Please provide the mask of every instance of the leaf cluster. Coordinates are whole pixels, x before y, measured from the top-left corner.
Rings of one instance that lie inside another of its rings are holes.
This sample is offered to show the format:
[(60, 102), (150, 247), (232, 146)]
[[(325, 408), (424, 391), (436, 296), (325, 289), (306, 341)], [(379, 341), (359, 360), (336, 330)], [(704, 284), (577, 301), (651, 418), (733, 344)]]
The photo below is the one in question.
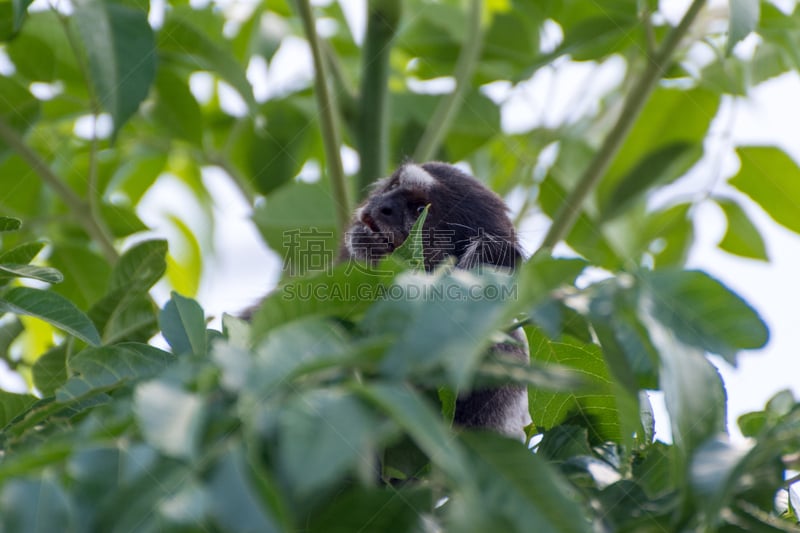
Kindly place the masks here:
[[(751, 307), (719, 282), (698, 271), (641, 271), (637, 276), (597, 282), (577, 292), (573, 283), (587, 265), (583, 260), (531, 259), (516, 276), (490, 270), (465, 272), (446, 268), (430, 273), (413, 269), (414, 243), (386, 260), (373, 273), (365, 265), (345, 264), (328, 276), (309, 276), (286, 283), (266, 300), (251, 324), (226, 315), (222, 331), (208, 330), (201, 306), (176, 293), (157, 314), (158, 326), (172, 353), (141, 343), (155, 331), (156, 309), (149, 308), (150, 327), (144, 331), (145, 311), (135, 300), (164, 272), (166, 251), (163, 241), (145, 241), (123, 254), (113, 271), (106, 293), (85, 315), (73, 306), (49, 307), (50, 290), (17, 287), (0, 293), (2, 308), (13, 315), (34, 315), (71, 336), (35, 363), (32, 376), (45, 397), (3, 393), (3, 461), (0, 465), (0, 514), (9, 529), (52, 520), (73, 531), (139, 528), (165, 530), (291, 530), (301, 525), (323, 531), (373, 526), (401, 532), (434, 523), (459, 532), (501, 527), (517, 530), (590, 531), (592, 522), (610, 530), (671, 529), (767, 520), (785, 466), (781, 462), (797, 440), (793, 399), (785, 393), (763, 413), (746, 416), (741, 425), (758, 443), (743, 451), (724, 440), (725, 398), (721, 379), (702, 353), (707, 349), (726, 356), (766, 343), (766, 328)], [(459, 392), (511, 381), (529, 385), (536, 454), (519, 442), (488, 434), (454, 431), (441, 413), (453, 408), (441, 391)], [(528, 368), (486, 358), (486, 347), (522, 313), (534, 318), (525, 326), (534, 359)], [(673, 446), (654, 440), (652, 411), (644, 389), (662, 388), (672, 420)], [(303, 298), (301, 287), (313, 287), (314, 298)], [(354, 268), (365, 269), (362, 277), (343, 274)], [(726, 309), (726, 315), (710, 315), (703, 309)], [(7, 218), (5, 229), (16, 229), (17, 222)]]
[[(689, 192), (674, 186), (715, 156), (707, 142), (728, 98), (797, 68), (798, 9), (788, 14), (767, 1), (731, 1), (724, 21), (711, 12), (672, 26), (654, 1), (368, 1), (365, 36), (354, 36), (342, 3), (270, 2), (229, 14), (222, 5), (193, 6), (180, 1), (92, 0), (40, 8), (25, 0), (0, 3), (0, 42), (9, 66), (0, 76), (0, 359), (28, 382), (30, 393), (0, 392), (0, 531), (431, 531), (792, 531), (798, 522), (790, 475), (798, 469), (798, 401), (786, 390), (738, 421), (747, 445), (728, 439), (725, 386), (707, 353), (736, 365), (739, 351), (763, 348), (770, 335), (758, 312), (728, 286), (703, 271), (686, 269), (700, 205), (717, 205), (728, 224), (718, 248), (738, 257), (768, 261), (768, 249), (751, 215), (756, 208), (797, 234), (800, 167), (782, 149), (769, 146), (733, 146), (741, 166), (730, 180), (714, 176)], [(418, 269), (421, 241), (413, 239), (376, 267), (347, 262), (317, 271), (310, 266), (309, 244), (333, 251), (347, 197), (363, 197), (367, 184), (413, 153), (464, 164), (499, 194), (521, 199), (518, 221), (542, 214), (555, 221), (575, 259), (535, 254), (515, 272)], [(216, 331), (195, 299), (215, 222), (209, 180), (229, 179), (255, 207), (254, 221), (268, 247), (284, 254), (285, 277), (248, 323), (228, 315)], [(512, 98), (528, 81), (568, 65), (590, 66), (594, 73), (616, 63), (619, 77), (588, 109), (574, 109), (561, 120), (542, 119), (512, 135), (502, 128)], [(532, 422), (526, 443), (451, 427), (456, 397), (468, 391), (510, 383), (528, 386)], [(168, 209), (169, 241), (148, 239), (139, 207), (167, 181), (177, 185), (197, 208), (194, 219)], [(270, 76), (294, 46), (315, 49), (316, 88), (303, 77), (283, 87)], [(531, 349), (531, 366), (513, 365), (488, 356), (488, 348), (522, 326)], [(672, 438), (655, 436), (652, 391), (663, 393)], [(344, 177), (331, 170), (343, 146), (358, 154), (359, 169)], [(149, 292), (164, 277), (176, 292), (158, 307)], [(760, 38), (749, 56), (738, 45), (754, 31)], [(699, 64), (689, 44), (713, 53)], [(559, 223), (566, 209), (574, 222)]]

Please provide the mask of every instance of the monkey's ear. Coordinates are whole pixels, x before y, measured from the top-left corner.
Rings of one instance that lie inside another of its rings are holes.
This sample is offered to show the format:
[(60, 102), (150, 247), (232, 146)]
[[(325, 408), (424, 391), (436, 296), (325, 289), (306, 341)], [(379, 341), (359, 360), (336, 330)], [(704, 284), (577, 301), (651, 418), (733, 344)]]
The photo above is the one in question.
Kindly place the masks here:
[(513, 237), (504, 237), (487, 234), (473, 237), (456, 264), (456, 268), (469, 269), (474, 268), (480, 265), (489, 265), (513, 269), (521, 262), (524, 257), (522, 251)]

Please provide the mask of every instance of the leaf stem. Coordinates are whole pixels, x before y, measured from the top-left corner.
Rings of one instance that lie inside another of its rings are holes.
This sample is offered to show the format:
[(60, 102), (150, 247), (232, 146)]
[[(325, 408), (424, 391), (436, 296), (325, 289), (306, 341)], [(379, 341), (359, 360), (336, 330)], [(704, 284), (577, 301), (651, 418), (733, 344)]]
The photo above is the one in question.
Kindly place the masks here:
[(619, 117), (576, 186), (569, 194), (555, 216), (552, 224), (537, 253), (551, 254), (554, 246), (568, 235), (580, 214), (583, 203), (605, 173), (613, 159), (620, 149), (635, 121), (664, 72), (672, 55), (705, 3), (705, 0), (693, 0), (679, 24), (671, 30), (657, 54), (649, 60), (644, 72), (634, 85), (624, 104)]
[(106, 260), (112, 263), (116, 262), (119, 256), (112, 242), (92, 216), (89, 204), (81, 198), (55, 174), (44, 160), (26, 144), (19, 134), (0, 117), (0, 139), (4, 142), (25, 161), (29, 164), (47, 185), (51, 187), (64, 202), (87, 233), (98, 245)]
[(392, 41), (396, 33), (400, 16), (402, 2), (395, 0), (369, 0), (368, 7), (366, 36), (363, 50), (362, 79), (360, 90), (361, 105), (358, 113), (357, 136), (360, 159), (360, 170), (357, 185), (357, 197), (363, 197), (371, 183), (385, 172), (387, 164), (388, 138), (388, 81), (390, 69), (389, 61)]
[(482, 0), (471, 0), (466, 35), (466, 41), (457, 60), (454, 75), (456, 84), (453, 92), (443, 97), (436, 109), (414, 153), (413, 159), (418, 162), (424, 162), (430, 160), (439, 150), (445, 136), (449, 130), (459, 108), (463, 102), (465, 93), (470, 85), (471, 78), (478, 63), (483, 43), (483, 29), (482, 24), (483, 4)]
[(342, 163), (340, 151), (341, 144), (333, 99), (328, 86), (325, 61), (323, 57), (321, 43), (316, 31), (315, 21), (313, 17), (309, 0), (297, 0), (297, 4), (304, 29), (311, 49), (315, 71), (314, 84), (320, 123), (328, 170), (331, 182), (337, 223), (340, 233), (346, 228), (350, 217), (350, 205), (348, 197), (348, 189)]
[[(89, 70), (81, 49), (70, 26), (68, 18), (58, 11), (51, 4), (51, 9), (56, 15), (57, 19), (60, 23), (77, 63), (90, 98), (90, 105), (92, 112), (92, 136), (90, 142), (90, 156), (87, 183), (87, 195), (89, 216), (93, 219), (98, 232), (102, 235), (101, 239), (94, 238), (103, 248), (103, 243), (113, 243), (113, 239), (101, 215), (99, 203), (100, 193), (97, 189), (97, 153), (98, 149), (97, 122), (102, 111), (102, 107), (90, 77)], [(117, 253), (114, 248), (115, 257), (108, 256), (104, 250), (104, 254), (109, 261), (116, 262)]]

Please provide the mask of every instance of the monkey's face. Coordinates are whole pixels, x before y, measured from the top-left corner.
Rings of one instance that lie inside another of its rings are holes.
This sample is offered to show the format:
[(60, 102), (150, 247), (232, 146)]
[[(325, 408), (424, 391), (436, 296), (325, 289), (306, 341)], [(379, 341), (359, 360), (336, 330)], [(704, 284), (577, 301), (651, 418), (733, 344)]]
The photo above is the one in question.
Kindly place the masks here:
[[(479, 262), (512, 268), (520, 256), (513, 227), (506, 214), (506, 206), (499, 197), (482, 185), (479, 181), (450, 165), (442, 163), (428, 163), (423, 165), (406, 164), (397, 169), (392, 176), (378, 181), (369, 197), (356, 211), (350, 227), (345, 236), (343, 252), (345, 256), (374, 263), (389, 254), (406, 240), (414, 224), (426, 205), (431, 205), (422, 231), (422, 236), (426, 267), (430, 269), (449, 256), (454, 256), (461, 267), (471, 267)], [(492, 254), (487, 255), (488, 247), (493, 247)]]
[(390, 253), (404, 242), (417, 219), (424, 209), (430, 203), (431, 191), (436, 185), (436, 179), (417, 165), (403, 165), (391, 176), (378, 181), (369, 197), (356, 211), (352, 224), (345, 237), (345, 243), (350, 257), (373, 262)]

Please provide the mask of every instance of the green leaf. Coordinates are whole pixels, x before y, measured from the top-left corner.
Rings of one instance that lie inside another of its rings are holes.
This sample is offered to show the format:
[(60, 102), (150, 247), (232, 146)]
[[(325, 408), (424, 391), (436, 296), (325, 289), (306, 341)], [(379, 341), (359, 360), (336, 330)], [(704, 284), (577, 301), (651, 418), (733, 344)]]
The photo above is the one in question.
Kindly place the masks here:
[(635, 480), (648, 494), (653, 495), (663, 494), (676, 488), (675, 472), (671, 457), (671, 447), (661, 442), (655, 442), (642, 450), (632, 465), (632, 472)]
[(720, 511), (738, 499), (742, 499), (757, 509), (769, 512), (773, 510), (775, 489), (783, 483), (783, 469), (780, 463), (782, 446), (792, 441), (796, 442), (796, 437), (778, 433), (759, 441), (752, 447), (730, 443), (726, 435), (717, 436), (702, 445), (697, 451), (691, 465), (691, 481), (693, 494), (697, 494), (703, 509), (713, 525), (719, 521)]
[[(700, 349), (684, 344), (671, 328), (672, 324), (662, 323), (657, 315), (656, 306), (663, 305), (656, 295), (644, 295), (640, 305), (642, 320), (647, 327), (654, 346), (658, 349), (661, 361), (660, 378), (660, 387), (664, 392), (666, 408), (669, 413), (674, 442), (680, 448), (680, 456), (685, 462), (699, 445), (707, 439), (725, 430), (726, 424), (726, 395), (723, 383), (716, 368), (707, 360)], [(686, 465), (679, 465), (677, 470), (682, 471)]]
[(726, 45), (726, 55), (730, 55), (735, 45), (746, 37), (757, 28), (759, 22), (760, 12), (760, 0), (729, 0), (730, 10), (730, 17), (728, 33), (728, 37)]
[(481, 530), (584, 532), (592, 531), (591, 522), (581, 513), (581, 506), (577, 504), (574, 489), (542, 458), (533, 453), (521, 443), (490, 433), (476, 433), (466, 432), (461, 438), (469, 448), (473, 478), (480, 490), (480, 502), (460, 502), (456, 498), (451, 509), (455, 531), (477, 531)]
[(290, 182), (300, 171), (313, 152), (314, 144), (319, 136), (314, 116), (304, 101), (292, 96), (281, 99), (271, 100), (262, 105), (260, 111), (266, 119), (266, 125), (260, 126), (252, 121), (246, 121), (239, 126), (236, 141), (229, 140), (228, 145), (233, 144), (231, 158), (262, 194), (268, 195)]
[(89, 312), (91, 318), (102, 332), (104, 343), (108, 344), (123, 341), (131, 341), (146, 342), (157, 330), (157, 309), (147, 293), (148, 289), (161, 277), (166, 269), (165, 257), (167, 250), (167, 242), (160, 240), (143, 241), (130, 249), (120, 257), (111, 274), (110, 289), (102, 299), (93, 305)]
[(277, 288), (264, 299), (253, 317), (253, 332), (254, 340), (260, 339), (270, 330), (278, 326), (300, 318), (316, 316), (337, 316), (354, 320), (366, 310), (370, 304), (383, 295), (397, 273), (405, 269), (405, 265), (401, 265), (390, 256), (376, 267), (370, 267), (354, 261), (336, 266), (330, 274), (322, 273), (289, 281)]
[(187, 81), (165, 66), (160, 64), (155, 84), (154, 108), (150, 111), (154, 119), (161, 128), (176, 138), (189, 142), (197, 147), (201, 147), (203, 132), (203, 116), (199, 105), (190, 89)]
[(0, 428), (4, 427), (17, 416), (21, 414), (39, 400), (36, 397), (28, 394), (17, 394), (0, 390)]
[[(81, 243), (61, 242), (54, 242), (48, 261), (50, 265), (56, 268), (64, 274), (64, 281), (50, 289), (71, 300), (77, 306), (82, 309), (87, 309), (105, 294), (113, 267), (100, 255)], [(93, 318), (98, 329), (102, 329), (102, 325)]]
[(175, 357), (169, 353), (154, 347), (138, 343), (123, 343), (117, 345), (86, 349), (76, 354), (69, 360), (68, 365), (71, 376), (65, 384), (55, 392), (57, 400), (62, 402), (105, 391), (127, 382), (145, 379), (156, 375), (174, 361)]
[(418, 217), (411, 229), (407, 238), (393, 253), (394, 256), (405, 261), (414, 268), (424, 270), (424, 243), (421, 232), (429, 211), (430, 205), (426, 205)]
[(0, 295), (0, 311), (37, 317), (92, 345), (99, 345), (101, 341), (98, 333), (94, 325), (88, 317), (68, 300), (62, 296), (52, 292), (25, 287), (15, 287)]
[[(445, 160), (455, 161), (464, 159), (495, 137), (500, 129), (500, 108), (480, 91), (474, 90), (466, 94), (460, 111), (447, 134), (444, 144), (443, 154), (436, 154)], [(411, 153), (419, 138), (408, 139), (403, 136), (416, 128), (423, 129), (428, 124), (441, 96), (437, 96), (404, 92), (392, 95), (392, 109), (396, 112), (393, 118), (394, 136), (399, 144), (393, 148), (399, 160), (404, 154)]]
[(161, 151), (150, 148), (140, 148), (116, 168), (106, 188), (105, 198), (114, 193), (125, 195), (130, 205), (137, 205), (145, 193), (162, 173), (167, 162), (167, 155)]
[(544, 432), (542, 439), (536, 449), (538, 455), (548, 461), (557, 464), (562, 463), (576, 456), (592, 456), (593, 452), (589, 441), (587, 428), (583, 427), (566, 424), (562, 424), (554, 427)]
[(423, 375), (440, 368), (445, 371), (449, 385), (457, 389), (468, 387), (478, 363), (492, 343), (491, 334), (510, 325), (515, 313), (507, 303), (516, 299), (515, 278), (503, 273), (488, 271), (482, 274), (456, 269), (449, 273), (441, 270), (433, 274), (408, 272), (397, 277), (389, 292), (390, 297), (379, 300), (368, 311), (362, 324), (363, 328), (376, 334), (391, 332), (397, 339), (388, 350), (381, 363), (381, 371), (394, 377), (407, 377), (413, 375)]
[(66, 382), (67, 378), (67, 362), (66, 364), (68, 343), (61, 343), (61, 344), (49, 350), (40, 356), (33, 365), (32, 372), (34, 384), (39, 391), (46, 396), (50, 396), (54, 395), (56, 390)]
[(250, 322), (238, 317), (224, 313), (221, 318), (223, 330), (223, 334), (230, 344), (235, 347), (245, 349), (250, 345), (251, 331), (251, 326)]
[[(628, 47), (637, 46), (636, 33), (630, 30), (639, 23), (634, 9), (629, 8), (626, 10), (601, 8), (595, 17), (588, 13), (578, 19), (576, 24), (564, 28), (564, 38), (558, 49), (554, 52), (553, 56), (568, 54), (576, 61), (598, 60)], [(574, 3), (563, 3), (568, 9)], [(577, 13), (583, 14), (576, 8)]]
[(737, 424), (743, 436), (748, 437), (757, 437), (759, 433), (763, 430), (767, 421), (767, 415), (763, 412), (751, 412), (741, 415), (737, 420)]
[(24, 327), (19, 319), (15, 318), (11, 320), (4, 320), (0, 325), (0, 359), (9, 359), (9, 355), (8, 350), (15, 339), (24, 331)]
[(56, 58), (54, 52), (46, 41), (23, 31), (14, 38), (6, 49), (17, 70), (24, 76), (30, 80), (48, 82), (53, 81), (56, 65)]
[(71, 19), (76, 27), (76, 34), (81, 41), (88, 59), (90, 80), (100, 104), (112, 115), (115, 136), (127, 121), (138, 109), (141, 102), (145, 99), (154, 80), (156, 67), (155, 38), (144, 11), (108, 1), (86, 1), (77, 4)]
[(149, 240), (136, 244), (123, 254), (113, 269), (110, 286), (110, 290), (134, 286), (138, 289), (147, 290), (161, 278), (166, 268), (167, 240)]
[(618, 215), (654, 186), (672, 181), (683, 175), (701, 157), (703, 149), (700, 143), (695, 144), (682, 141), (672, 143), (662, 146), (643, 156), (628, 173), (623, 176), (605, 198), (601, 198), (600, 210), (604, 219), (611, 219)]
[(158, 309), (146, 291), (120, 288), (111, 292), (94, 305), (89, 311), (89, 315), (101, 331), (104, 344), (111, 344), (124, 341), (137, 342), (145, 342), (158, 332)]
[(380, 439), (379, 420), (359, 399), (339, 389), (316, 389), (294, 396), (280, 412), (278, 430), (278, 451), (280, 468), (292, 485), (297, 497), (303, 499), (339, 480), (349, 472), (353, 472), (360, 465), (373, 470), (374, 448)]
[(742, 165), (739, 171), (729, 183), (747, 195), (764, 209), (775, 221), (796, 233), (800, 233), (800, 168), (784, 151), (776, 147), (758, 146), (736, 148)]
[[(88, 106), (86, 80), (82, 72), (72, 45), (63, 24), (62, 15), (53, 10), (31, 11), (19, 34), (5, 46), (15, 65), (22, 64), (21, 71), (24, 75), (37, 75), (31, 71), (33, 67), (25, 63), (39, 63), (35, 68), (38, 73), (47, 77), (41, 81), (63, 81), (66, 89), (74, 101), (77, 96), (81, 104), (79, 108), (72, 102), (66, 102), (62, 99), (60, 104), (66, 104), (71, 113), (84, 113)], [(50, 68), (54, 69), (52, 73), (48, 72)]]
[[(535, 61), (540, 57), (539, 48), (540, 41), (541, 15), (538, 5), (524, 2), (513, 2), (509, 3), (495, 3), (496, 11), (492, 14), (491, 23), (485, 34), (481, 60), (476, 66), (478, 76), (493, 81), (499, 79), (520, 80), (530, 73)], [(490, 3), (484, 5), (489, 8)]]
[(256, 207), (253, 219), (262, 237), (271, 248), (282, 256), (286, 273), (291, 277), (301, 275), (307, 272), (323, 273), (331, 271), (338, 249), (335, 218), (331, 200), (330, 186), (325, 179), (313, 184), (300, 182), (287, 185), (269, 196), (265, 203)]
[(7, 263), (28, 264), (34, 259), (45, 245), (45, 243), (41, 241), (35, 241), (33, 242), (26, 242), (4, 252), (0, 253), (0, 263)]
[(457, 486), (462, 483), (465, 487), (472, 484), (467, 468), (465, 452), (451, 433), (446, 430), (440, 418), (432, 408), (423, 401), (419, 394), (408, 386), (388, 383), (374, 383), (358, 387), (356, 391), (385, 412), (403, 428), (432, 461), (446, 473)]
[(640, 403), (640, 389), (657, 389), (658, 379), (659, 356), (649, 337), (646, 327), (641, 322), (635, 295), (625, 288), (629, 281), (624, 275), (620, 277), (595, 284), (591, 289), (593, 296), (589, 305), (589, 314), (595, 335), (602, 347), (604, 357), (611, 375), (614, 379), (612, 390), (615, 394), (621, 428), (622, 444), (628, 447), (635, 445), (634, 436), (638, 441), (648, 442), (648, 428), (644, 426), (642, 416), (644, 408), (646, 413), (647, 403)]
[(536, 255), (528, 260), (520, 267), (519, 282), (521, 300), (530, 306), (535, 306), (543, 301), (548, 299), (553, 292), (566, 286), (571, 286), (587, 266), (587, 262), (582, 259), (576, 259), (554, 258), (541, 255)]
[(278, 523), (272, 512), (265, 504), (265, 498), (252, 478), (256, 467), (248, 461), (241, 444), (229, 445), (213, 467), (207, 487), (209, 494), (210, 508), (207, 510), (223, 531), (247, 531), (269, 533), (278, 533), (287, 529)]
[[(528, 385), (539, 389), (564, 392), (569, 391), (574, 392), (585, 389), (593, 389), (584, 381), (582, 373), (565, 367), (552, 364), (542, 364), (535, 361), (528, 364), (514, 362), (494, 358), (482, 361), (475, 374), (476, 380), (481, 386), (485, 383), (496, 385), (506, 384), (510, 382)], [(440, 400), (443, 390), (439, 389)]]
[(100, 204), (100, 215), (114, 238), (123, 238), (142, 231), (146, 231), (149, 229), (138, 217), (134, 209), (127, 206), (111, 204), (104, 202)]
[(332, 363), (340, 363), (350, 357), (353, 349), (347, 342), (347, 338), (342, 329), (328, 320), (316, 317), (310, 317), (303, 320), (299, 320), (271, 329), (262, 341), (257, 345), (255, 359), (248, 357), (246, 361), (237, 360), (236, 355), (244, 353), (240, 351), (231, 351), (229, 346), (217, 344), (214, 353), (214, 359), (223, 370), (223, 380), (234, 388), (245, 386), (261, 399), (269, 396), (279, 387), (288, 383), (305, 369), (312, 369)]
[(650, 254), (653, 258), (655, 268), (676, 267), (682, 267), (685, 263), (694, 240), (694, 228), (690, 213), (691, 203), (682, 203), (648, 214), (640, 233), (641, 241), (638, 246), (641, 251)]
[(63, 275), (56, 269), (48, 267), (42, 267), (26, 264), (0, 263), (0, 280), (7, 275), (13, 277), (34, 279), (49, 283), (60, 283), (63, 279)]
[[(578, 217), (575, 224), (566, 239), (567, 244), (593, 264), (614, 270), (618, 268), (622, 261), (600, 229), (600, 223), (583, 210)], [(559, 165), (558, 161), (540, 187), (539, 199), (543, 212), (550, 217), (554, 217), (563, 203), (567, 195), (566, 189), (559, 182), (555, 175), (563, 172)]]
[(244, 70), (228, 47), (217, 42), (199, 26), (194, 22), (193, 17), (202, 16), (194, 13), (190, 10), (183, 9), (169, 11), (158, 36), (158, 49), (167, 58), (180, 60), (194, 70), (203, 70), (215, 72), (238, 92), (254, 115), (257, 110), (251, 87)]
[(592, 286), (593, 296), (590, 305), (590, 317), (612, 374), (632, 393), (636, 393), (639, 389), (653, 389), (657, 387), (659, 359), (657, 353), (650, 341), (646, 330), (639, 320), (637, 302), (624, 287), (624, 277), (598, 283)]
[(175, 291), (190, 295), (196, 295), (199, 287), (203, 270), (203, 253), (197, 237), (190, 227), (182, 219), (168, 214), (167, 218), (176, 231), (174, 241), (176, 252), (168, 255), (166, 276)]
[(587, 344), (568, 338), (558, 342), (549, 339), (538, 330), (532, 330), (528, 333), (532, 361), (561, 365), (578, 371), (591, 388), (591, 392), (578, 394), (571, 392), (555, 392), (534, 388), (529, 390), (529, 408), (534, 424), (540, 429), (547, 430), (564, 423), (569, 423), (587, 428), (593, 441), (618, 441), (621, 437), (620, 421), (613, 390), (613, 383), (601, 351), (597, 345)]
[[(40, 102), (24, 87), (10, 78), (0, 75), (0, 92), (3, 96), (0, 100), (0, 117), (17, 132), (24, 133), (35, 123), (39, 117)], [(0, 231), (13, 231), (20, 228), (20, 221), (9, 217), (0, 217)], [(8, 147), (5, 142), (0, 140), (0, 156), (4, 155)]]
[(12, 231), (16, 231), (20, 228), (22, 224), (20, 220), (15, 218), (10, 217), (0, 216), (0, 232)]
[(433, 497), (429, 487), (394, 487), (390, 490), (383, 488), (354, 487), (343, 494), (338, 494), (318, 512), (313, 513), (307, 526), (310, 533), (318, 533), (368, 531), (394, 531), (398, 532), (413, 531), (420, 521), (420, 511), (429, 508)]
[(722, 208), (727, 220), (727, 226), (726, 233), (718, 244), (719, 248), (735, 255), (768, 261), (766, 248), (762, 236), (747, 214), (737, 202), (718, 198), (717, 203)]
[[(645, 105), (617, 155), (613, 160), (605, 176), (598, 187), (597, 195), (600, 205), (612, 208), (611, 197), (620, 187), (623, 180), (629, 180), (627, 187), (638, 193), (642, 192), (633, 181), (637, 176), (646, 180), (652, 179), (647, 175), (646, 162), (649, 158), (659, 165), (658, 178), (669, 181), (679, 177), (702, 155), (702, 143), (720, 105), (720, 95), (709, 90), (696, 88), (690, 90), (662, 87), (655, 90)], [(679, 158), (678, 164), (672, 164), (669, 159), (670, 150)]]
[(12, 4), (14, 8), (14, 30), (19, 31), (25, 18), (27, 9), (32, 2), (32, 0), (12, 0)]
[[(41, 476), (12, 479), (6, 482), (0, 491), (0, 525), (4, 531), (24, 531), (34, 533), (69, 530), (76, 527), (75, 510), (72, 496), (63, 488), (55, 476)], [(45, 508), (49, 510), (44, 514), (41, 510)]]
[(733, 364), (739, 350), (762, 348), (768, 341), (769, 333), (766, 325), (755, 310), (746, 302), (720, 282), (702, 271), (665, 271), (641, 272), (642, 296), (649, 305), (649, 312), (667, 328), (678, 339), (686, 344), (720, 355)]
[(199, 450), (201, 433), (205, 419), (204, 399), (199, 395), (188, 393), (171, 383), (160, 379), (139, 384), (134, 392), (134, 412), (145, 440), (155, 448), (167, 456), (190, 460), (196, 459)]
[(172, 292), (171, 299), (167, 302), (159, 316), (159, 324), (164, 336), (176, 355), (191, 353), (197, 356), (205, 356), (207, 352), (206, 339), (206, 331), (204, 311), (196, 301)]

